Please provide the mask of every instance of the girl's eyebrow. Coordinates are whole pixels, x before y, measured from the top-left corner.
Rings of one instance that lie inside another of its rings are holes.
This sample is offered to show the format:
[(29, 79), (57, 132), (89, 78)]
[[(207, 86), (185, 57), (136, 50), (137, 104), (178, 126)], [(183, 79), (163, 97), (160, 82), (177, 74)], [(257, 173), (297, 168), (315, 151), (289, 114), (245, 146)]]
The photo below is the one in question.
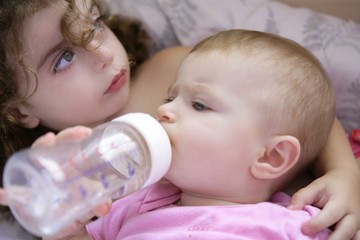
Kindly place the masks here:
[(37, 70), (41, 69), (46, 62), (49, 58), (52, 55), (57, 51), (66, 43), (65, 39), (62, 39), (60, 42), (53, 46), (48, 49), (50, 50), (46, 50), (43, 56), (41, 57), (39, 62), (37, 66)]
[[(66, 40), (64, 39), (63, 38), (60, 42), (53, 46), (54, 47), (49, 48), (49, 50), (45, 51), (44, 55), (41, 57), (39, 62), (37, 65), (37, 70), (41, 69), (51, 55), (52, 55), (57, 51), (63, 46), (66, 44)], [(94, 9), (96, 7), (95, 3), (91, 1), (91, 5), (87, 8), (87, 11), (91, 13)]]

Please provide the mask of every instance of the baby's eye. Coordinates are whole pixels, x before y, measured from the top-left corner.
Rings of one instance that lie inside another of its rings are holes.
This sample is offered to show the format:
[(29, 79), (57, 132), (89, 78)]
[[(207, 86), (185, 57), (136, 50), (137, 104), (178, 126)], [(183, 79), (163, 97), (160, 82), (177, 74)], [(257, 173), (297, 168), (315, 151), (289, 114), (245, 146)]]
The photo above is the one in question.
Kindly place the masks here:
[(175, 98), (173, 97), (167, 97), (169, 98), (165, 98), (164, 101), (165, 103), (169, 103), (173, 101)]
[(71, 50), (67, 49), (61, 55), (57, 61), (54, 68), (54, 72), (55, 74), (63, 71), (67, 69), (71, 64), (74, 58), (75, 53)]
[(196, 111), (203, 111), (211, 109), (209, 108), (203, 104), (198, 102), (194, 102), (193, 101), (192, 106)]

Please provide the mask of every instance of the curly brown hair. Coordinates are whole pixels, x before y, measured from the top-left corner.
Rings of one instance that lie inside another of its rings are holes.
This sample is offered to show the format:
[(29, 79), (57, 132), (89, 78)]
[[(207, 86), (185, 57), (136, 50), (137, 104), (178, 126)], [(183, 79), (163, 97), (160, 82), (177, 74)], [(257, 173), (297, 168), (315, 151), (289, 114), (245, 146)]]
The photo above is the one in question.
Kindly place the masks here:
[[(28, 81), (32, 73), (36, 78), (36, 73), (30, 69), (21, 57), (23, 24), (29, 16), (44, 8), (48, 7), (52, 4), (67, 4), (67, 10), (62, 18), (61, 25), (61, 30), (65, 38), (71, 43), (86, 48), (93, 38), (93, 29), (85, 27), (80, 35), (74, 35), (70, 30), (70, 26), (79, 13), (74, 0), (68, 0), (64, 1), (56, 0), (33, 0), (29, 1), (15, 0), (10, 1), (0, 1), (0, 105), (0, 182), (2, 187), (2, 174), (6, 161), (11, 154), (19, 150), (30, 146), (35, 139), (47, 132), (51, 130), (44, 126), (39, 126), (33, 129), (24, 128), (21, 124), (19, 114), (15, 107), (19, 102), (25, 100), (23, 96), (19, 96), (15, 67), (8, 62), (15, 62), (21, 66)], [(107, 13), (105, 5), (102, 0), (91, 0), (98, 7), (102, 15), (102, 20), (114, 33), (118, 38), (131, 58), (136, 60), (136, 65), (132, 65), (132, 72), (148, 58), (152, 49), (153, 45), (149, 36), (143, 28), (140, 21), (117, 15), (105, 14)], [(91, 21), (91, 17), (87, 18)]]

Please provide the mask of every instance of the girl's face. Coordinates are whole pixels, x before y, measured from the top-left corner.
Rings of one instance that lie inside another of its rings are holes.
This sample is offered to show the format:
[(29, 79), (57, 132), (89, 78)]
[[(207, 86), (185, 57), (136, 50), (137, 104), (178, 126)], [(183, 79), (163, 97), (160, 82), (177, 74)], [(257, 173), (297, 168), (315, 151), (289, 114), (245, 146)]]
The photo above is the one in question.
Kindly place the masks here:
[[(84, 125), (92, 127), (121, 114), (121, 110), (126, 106), (129, 96), (129, 81), (130, 75), (128, 57), (122, 45), (111, 31), (99, 20), (100, 14), (98, 8), (91, 4), (91, 0), (76, 0), (77, 5), (81, 12), (89, 12), (94, 21), (95, 36), (90, 45), (90, 50), (73, 46), (66, 41), (60, 30), (61, 19), (68, 6), (64, 4), (54, 5), (43, 9), (26, 19), (24, 29), (24, 36), (22, 56), (26, 64), (36, 75), (30, 73), (30, 88), (25, 82), (25, 75), (23, 69), (18, 65), (19, 93), (23, 96), (28, 95), (26, 103), (19, 105), (18, 109), (22, 115), (24, 125), (30, 128), (36, 126), (40, 123), (46, 126), (57, 130), (76, 125)], [(80, 18), (85, 17), (80, 14)]]

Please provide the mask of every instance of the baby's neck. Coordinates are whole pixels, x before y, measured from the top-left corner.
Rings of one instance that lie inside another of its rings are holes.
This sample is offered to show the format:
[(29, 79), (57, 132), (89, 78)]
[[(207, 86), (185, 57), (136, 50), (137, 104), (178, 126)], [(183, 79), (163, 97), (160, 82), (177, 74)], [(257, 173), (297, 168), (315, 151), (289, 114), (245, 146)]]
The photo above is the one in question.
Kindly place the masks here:
[(183, 206), (218, 206), (231, 205), (246, 204), (255, 203), (259, 201), (251, 201), (247, 200), (243, 202), (235, 198), (231, 198), (215, 197), (198, 195), (194, 194), (190, 194), (185, 192), (182, 192), (179, 200), (176, 205)]

